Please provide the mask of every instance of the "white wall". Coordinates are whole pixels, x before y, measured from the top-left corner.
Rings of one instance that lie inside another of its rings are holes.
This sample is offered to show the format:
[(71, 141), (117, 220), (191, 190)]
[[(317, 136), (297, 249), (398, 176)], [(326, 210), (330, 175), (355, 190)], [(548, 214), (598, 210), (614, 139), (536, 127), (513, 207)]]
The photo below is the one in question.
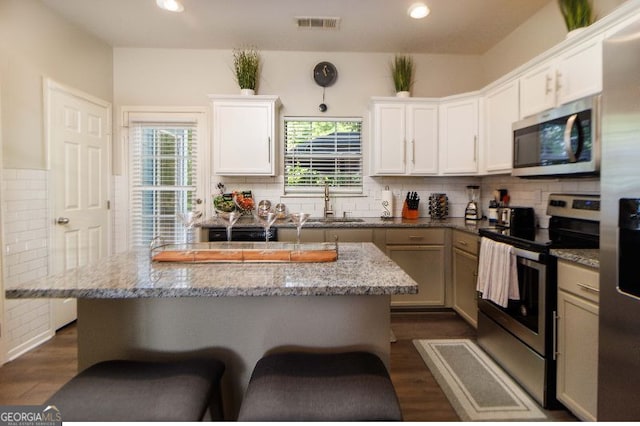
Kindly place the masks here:
[(110, 46), (62, 20), (38, 0), (0, 0), (0, 78), (3, 86), (2, 107), (4, 117), (3, 136), (3, 165), (8, 168), (44, 169), (46, 165), (43, 131), (43, 100), (42, 77), (47, 76), (56, 81), (108, 101), (112, 101), (112, 51)]
[[(4, 283), (14, 284), (45, 275), (48, 271), (48, 251), (49, 203), (44, 134), (43, 93), (43, 77), (49, 77), (60, 83), (108, 101), (112, 101), (113, 75), (112, 50), (110, 46), (58, 17), (38, 0), (0, 0), (0, 109), (2, 113), (2, 165), (0, 197), (2, 232), (3, 277), (0, 286), (0, 297), (4, 298)], [(4, 322), (2, 328), (4, 346), (0, 361), (13, 358), (35, 346), (52, 335), (50, 322), (49, 301), (45, 299), (25, 300), (4, 300)]]

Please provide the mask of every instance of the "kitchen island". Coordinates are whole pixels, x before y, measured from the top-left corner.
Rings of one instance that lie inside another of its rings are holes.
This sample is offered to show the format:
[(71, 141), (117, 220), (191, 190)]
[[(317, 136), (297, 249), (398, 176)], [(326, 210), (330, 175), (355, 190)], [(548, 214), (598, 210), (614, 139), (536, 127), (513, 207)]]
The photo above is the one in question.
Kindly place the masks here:
[(95, 265), (87, 266), (6, 289), (6, 298), (78, 298), (78, 361), (80, 370), (104, 359), (162, 359), (210, 354), (224, 361), (227, 367), (224, 379), (225, 407), (230, 418), (234, 418), (255, 363), (267, 352), (287, 348), (300, 348), (318, 351), (365, 350), (375, 353), (389, 366), (390, 296), (394, 294), (409, 294), (417, 292), (417, 283), (371, 243), (344, 243), (339, 245), (338, 261), (325, 263), (152, 263), (148, 251), (130, 252), (112, 256)]

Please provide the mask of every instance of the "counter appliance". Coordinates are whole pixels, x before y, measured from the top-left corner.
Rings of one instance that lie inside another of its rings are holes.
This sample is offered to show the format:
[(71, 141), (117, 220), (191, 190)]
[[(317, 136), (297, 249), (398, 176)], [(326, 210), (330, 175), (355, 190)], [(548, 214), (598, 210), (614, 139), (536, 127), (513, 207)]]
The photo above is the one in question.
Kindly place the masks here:
[(640, 269), (639, 265), (640, 253), (640, 94), (640, 20), (637, 20), (605, 40), (603, 46), (603, 123), (602, 132), (603, 140), (601, 188), (603, 205), (601, 226), (599, 324), (598, 410), (597, 421), (640, 421), (640, 405), (637, 401), (640, 388)]
[(554, 329), (557, 305), (557, 260), (550, 253), (551, 248), (597, 248), (599, 243), (599, 196), (593, 195), (550, 194), (546, 213), (552, 216), (549, 222), (549, 229), (534, 228), (531, 221), (517, 221), (509, 227), (480, 228), (479, 232), (482, 237), (511, 245), (517, 258), (517, 269), (519, 300), (509, 300), (506, 308), (480, 297), (478, 301), (478, 344), (529, 392), (544, 408), (552, 408), (560, 404), (556, 399), (556, 370)]

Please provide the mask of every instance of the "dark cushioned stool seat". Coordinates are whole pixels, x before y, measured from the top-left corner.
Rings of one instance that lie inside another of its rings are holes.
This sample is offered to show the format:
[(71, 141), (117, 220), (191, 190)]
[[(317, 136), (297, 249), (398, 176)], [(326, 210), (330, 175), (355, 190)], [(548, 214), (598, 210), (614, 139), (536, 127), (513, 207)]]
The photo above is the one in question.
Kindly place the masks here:
[(401, 421), (402, 417), (396, 394), (385, 366), (377, 356), (366, 352), (350, 352), (331, 354), (288, 352), (268, 355), (259, 360), (254, 369), (238, 417), (240, 421)]
[(117, 360), (107, 361), (96, 364), (81, 372), (68, 382), (45, 403), (49, 405), (54, 405), (59, 409), (63, 421), (196, 421), (201, 420), (209, 407), (212, 420), (222, 420), (222, 411), (220, 389), (220, 380), (225, 368), (223, 363), (214, 359), (194, 359), (190, 360), (166, 362), (148, 362)]

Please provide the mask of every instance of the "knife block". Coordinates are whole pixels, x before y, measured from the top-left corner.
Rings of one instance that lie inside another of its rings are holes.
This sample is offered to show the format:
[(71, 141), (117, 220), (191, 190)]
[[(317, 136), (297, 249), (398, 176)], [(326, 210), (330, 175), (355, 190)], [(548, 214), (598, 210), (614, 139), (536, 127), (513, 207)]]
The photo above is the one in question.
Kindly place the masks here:
[(419, 217), (419, 210), (417, 209), (410, 209), (408, 206), (407, 202), (405, 201), (403, 205), (402, 212), (402, 218), (407, 219), (418, 219)]

